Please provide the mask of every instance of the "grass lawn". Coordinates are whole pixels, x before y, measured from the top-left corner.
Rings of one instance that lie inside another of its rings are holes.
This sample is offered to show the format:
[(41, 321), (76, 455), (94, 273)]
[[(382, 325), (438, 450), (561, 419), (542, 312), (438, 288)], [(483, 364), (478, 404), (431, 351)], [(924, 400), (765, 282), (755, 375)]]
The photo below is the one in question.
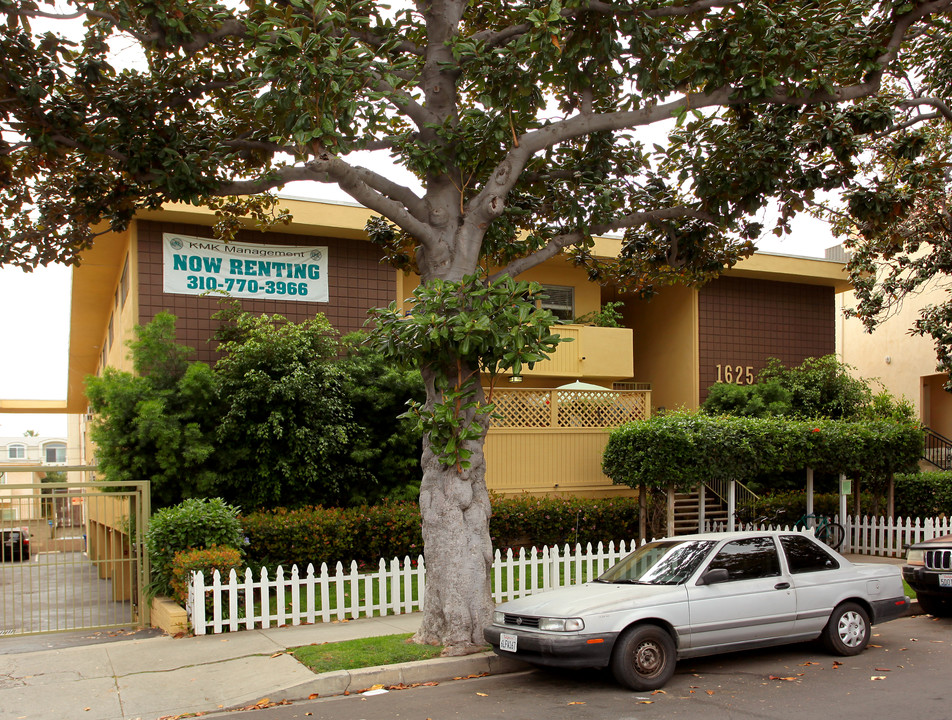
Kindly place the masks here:
[(315, 673), (320, 673), (343, 669), (347, 670), (366, 667), (429, 659), (439, 656), (443, 647), (420, 645), (408, 642), (412, 634), (399, 634), (388, 636), (365, 638), (333, 643), (314, 644), (293, 649), (292, 654)]
[(904, 579), (903, 583), (905, 594), (914, 600), (917, 596), (915, 591), (908, 585)]

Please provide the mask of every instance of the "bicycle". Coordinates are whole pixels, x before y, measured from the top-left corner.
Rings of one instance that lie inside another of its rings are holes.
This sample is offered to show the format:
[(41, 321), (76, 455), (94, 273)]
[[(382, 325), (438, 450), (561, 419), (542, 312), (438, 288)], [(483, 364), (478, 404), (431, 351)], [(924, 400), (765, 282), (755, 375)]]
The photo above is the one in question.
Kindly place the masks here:
[(829, 517), (821, 515), (804, 513), (794, 524), (793, 527), (798, 530), (813, 529), (816, 538), (836, 551), (841, 546), (845, 538), (845, 528), (841, 524), (831, 521)]
[(784, 507), (778, 507), (772, 515), (755, 516), (750, 512), (750, 508), (741, 509), (734, 512), (735, 521), (741, 525), (748, 528), (771, 527), (780, 527), (782, 524), (782, 519), (785, 515), (786, 511)]

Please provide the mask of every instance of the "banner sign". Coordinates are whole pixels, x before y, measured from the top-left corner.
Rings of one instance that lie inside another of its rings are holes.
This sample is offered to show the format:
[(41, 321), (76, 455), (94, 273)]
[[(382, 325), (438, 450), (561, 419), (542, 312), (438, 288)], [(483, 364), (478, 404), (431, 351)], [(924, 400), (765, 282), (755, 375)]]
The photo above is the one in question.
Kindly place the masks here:
[(327, 247), (282, 246), (233, 242), (226, 243), (209, 239), (167, 233), (163, 235), (163, 289), (165, 293), (195, 295), (217, 290), (238, 298), (245, 298), (313, 302), (329, 302), (329, 295), (327, 278)]

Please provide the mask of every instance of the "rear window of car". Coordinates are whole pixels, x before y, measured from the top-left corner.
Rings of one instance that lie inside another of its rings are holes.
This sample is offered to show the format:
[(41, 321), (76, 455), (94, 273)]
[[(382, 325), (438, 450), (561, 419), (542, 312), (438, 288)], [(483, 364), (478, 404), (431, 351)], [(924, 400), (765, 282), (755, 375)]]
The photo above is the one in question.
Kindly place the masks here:
[(839, 565), (838, 561), (817, 543), (801, 535), (783, 535), (780, 540), (791, 574), (837, 569)]
[(780, 566), (778, 554), (773, 539), (769, 537), (753, 537), (729, 542), (723, 546), (711, 562), (707, 569), (727, 569), (730, 581), (744, 580), (776, 576), (780, 575)]

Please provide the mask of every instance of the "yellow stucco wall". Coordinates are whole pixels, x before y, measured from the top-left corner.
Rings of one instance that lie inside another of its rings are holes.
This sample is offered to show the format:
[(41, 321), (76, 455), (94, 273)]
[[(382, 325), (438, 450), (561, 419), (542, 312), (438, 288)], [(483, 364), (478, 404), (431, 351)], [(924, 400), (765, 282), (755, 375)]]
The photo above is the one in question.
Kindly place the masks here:
[(920, 295), (908, 298), (894, 315), (878, 326), (873, 333), (867, 333), (859, 319), (843, 317), (843, 309), (855, 306), (855, 297), (851, 291), (838, 297), (837, 344), (842, 361), (852, 366), (859, 377), (878, 380), (893, 396), (904, 397), (914, 405), (920, 421), (942, 434), (952, 438), (952, 395), (942, 389), (945, 377), (936, 373), (936, 352), (932, 339), (910, 335), (909, 330), (917, 319), (919, 311), (925, 304), (946, 300), (944, 289), (934, 288)]
[(651, 382), (653, 408), (677, 409), (682, 407), (693, 409), (699, 404), (698, 375), (698, 310), (697, 293), (693, 288), (673, 287), (663, 290), (649, 301), (628, 300), (624, 312), (625, 324), (633, 328), (636, 345), (634, 356), (634, 377), (637, 382)]

